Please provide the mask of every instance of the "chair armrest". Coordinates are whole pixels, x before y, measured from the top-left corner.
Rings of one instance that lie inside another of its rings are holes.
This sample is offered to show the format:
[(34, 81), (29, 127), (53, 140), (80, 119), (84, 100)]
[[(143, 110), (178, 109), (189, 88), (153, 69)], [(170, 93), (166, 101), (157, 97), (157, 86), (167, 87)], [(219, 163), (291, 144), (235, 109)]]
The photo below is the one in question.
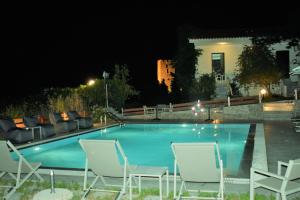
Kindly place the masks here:
[(280, 161), (278, 161), (278, 166), (283, 166), (287, 167), (288, 165), (288, 163)]
[(288, 163), (282, 162), (283, 161), (278, 161), (278, 166), (277, 173), (280, 177), (281, 175), (282, 169), (281, 171), (282, 167), (288, 167)]
[(273, 173), (268, 172), (261, 170), (253, 168), (251, 168), (251, 175), (256, 173), (262, 175), (272, 177), (279, 179), (284, 180), (284, 177), (277, 175)]

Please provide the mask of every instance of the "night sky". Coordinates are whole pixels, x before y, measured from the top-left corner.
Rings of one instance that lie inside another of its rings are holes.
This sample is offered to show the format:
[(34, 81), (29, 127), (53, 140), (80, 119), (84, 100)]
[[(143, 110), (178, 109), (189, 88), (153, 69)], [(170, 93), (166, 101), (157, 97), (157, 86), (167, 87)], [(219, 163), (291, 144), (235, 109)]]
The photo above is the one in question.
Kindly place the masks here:
[(235, 9), (227, 7), (205, 6), (198, 4), (175, 5), (170, 3), (163, 5), (144, 5), (140, 4), (130, 5), (119, 5), (99, 6), (92, 9), (87, 9), (78, 5), (74, 8), (65, 6), (42, 6), (38, 8), (34, 5), (19, 6), (18, 8), (10, 7), (1, 30), (5, 32), (2, 48), (4, 52), (1, 61), (1, 100), (20, 97), (28, 94), (32, 94), (45, 87), (74, 87), (86, 83), (89, 78), (102, 78), (103, 69), (111, 73), (114, 64), (128, 64), (131, 76), (131, 82), (139, 91), (147, 91), (156, 78), (156, 59), (171, 59), (176, 51), (176, 28), (182, 25), (189, 24), (204, 30), (213, 30), (243, 28), (252, 29), (270, 27), (291, 27), (295, 25), (299, 27), (299, 22), (296, 22), (299, 16), (289, 8), (279, 6), (275, 8), (265, 7), (246, 7), (242, 7)]

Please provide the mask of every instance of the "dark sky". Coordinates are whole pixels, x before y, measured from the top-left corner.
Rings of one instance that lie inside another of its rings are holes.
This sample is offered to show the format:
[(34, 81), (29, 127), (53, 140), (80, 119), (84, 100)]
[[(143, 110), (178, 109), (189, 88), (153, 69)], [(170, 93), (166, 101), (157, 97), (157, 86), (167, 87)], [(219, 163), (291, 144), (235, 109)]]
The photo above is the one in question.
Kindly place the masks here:
[(201, 29), (217, 30), (221, 29), (278, 27), (297, 25), (297, 14), (287, 7), (277, 6), (277, 8), (240, 5), (241, 7), (233, 9), (231, 4), (227, 7), (214, 5), (206, 6), (199, 4), (189, 4), (175, 5), (170, 3), (162, 5), (146, 5), (139, 4), (122, 6), (118, 4), (114, 5), (85, 8), (80, 5), (73, 6), (46, 6), (30, 5), (14, 7), (10, 7), (8, 13), (4, 19), (3, 31), (5, 32), (4, 43), (1, 48), (5, 51), (1, 60), (1, 88), (2, 94), (0, 98), (14, 97), (27, 95), (46, 87), (71, 86), (77, 86), (84, 83), (91, 77), (102, 77), (103, 70), (111, 72), (113, 64), (128, 64), (131, 75), (131, 83), (140, 90), (146, 90), (151, 88), (151, 83), (156, 77), (156, 60), (160, 58), (171, 59), (176, 50), (176, 27), (185, 24), (193, 25)]

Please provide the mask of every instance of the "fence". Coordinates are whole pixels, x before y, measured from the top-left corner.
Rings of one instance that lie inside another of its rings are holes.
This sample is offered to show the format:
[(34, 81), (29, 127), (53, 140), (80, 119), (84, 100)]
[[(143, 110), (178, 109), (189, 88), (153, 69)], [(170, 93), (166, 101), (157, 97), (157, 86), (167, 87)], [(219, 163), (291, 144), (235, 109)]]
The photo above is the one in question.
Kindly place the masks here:
[[(253, 96), (249, 97), (243, 97), (231, 98), (230, 101), (230, 105), (233, 106), (238, 105), (253, 104), (258, 103), (258, 96)], [(217, 107), (221, 107), (228, 106), (228, 99), (221, 99), (219, 100), (201, 101), (201, 105), (205, 107), (205, 106), (209, 106), (212, 108)], [(172, 112), (176, 111), (180, 111), (191, 110), (191, 108), (197, 104), (197, 101), (193, 101), (193, 102), (182, 103), (176, 104), (170, 104), (171, 107), (172, 105)], [(140, 108), (130, 108), (122, 109), (122, 115), (124, 116), (137, 115), (143, 115), (144, 113), (144, 108), (142, 107), (138, 107)], [(153, 107), (151, 108), (155, 108), (157, 107)]]

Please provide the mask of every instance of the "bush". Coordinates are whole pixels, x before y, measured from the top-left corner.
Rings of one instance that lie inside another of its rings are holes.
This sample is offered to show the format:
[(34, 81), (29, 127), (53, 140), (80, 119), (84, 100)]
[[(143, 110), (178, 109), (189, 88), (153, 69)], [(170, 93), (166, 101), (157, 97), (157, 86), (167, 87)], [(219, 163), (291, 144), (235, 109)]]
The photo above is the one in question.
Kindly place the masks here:
[(105, 112), (104, 108), (100, 106), (96, 105), (95, 105), (91, 107), (92, 117), (94, 122), (99, 122), (101, 121), (101, 117), (104, 116)]
[(59, 95), (55, 97), (50, 97), (48, 100), (48, 106), (50, 111), (55, 112), (66, 112), (72, 110), (81, 111), (88, 110), (85, 102), (84, 102), (82, 97), (74, 90), (72, 94), (71, 92), (68, 96)]
[(216, 85), (215, 78), (213, 74), (209, 75), (210, 74), (205, 74), (201, 76), (200, 77), (198, 80), (194, 80), (194, 81), (190, 90), (190, 96), (191, 100), (198, 100), (196, 99), (208, 100), (214, 97), (215, 95)]

